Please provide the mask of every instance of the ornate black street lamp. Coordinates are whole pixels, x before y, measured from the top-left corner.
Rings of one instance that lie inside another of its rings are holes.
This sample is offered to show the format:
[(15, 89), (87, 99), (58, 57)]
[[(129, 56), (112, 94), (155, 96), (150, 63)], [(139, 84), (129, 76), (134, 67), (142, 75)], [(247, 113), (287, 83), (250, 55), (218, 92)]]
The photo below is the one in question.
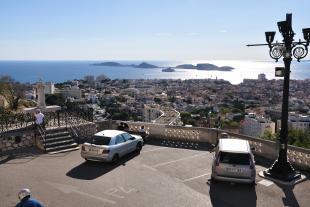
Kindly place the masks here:
[(300, 178), (300, 173), (295, 170), (290, 163), (287, 158), (287, 149), (288, 127), (288, 108), (289, 90), (290, 68), (292, 56), (296, 58), (298, 62), (305, 57), (308, 53), (308, 48), (310, 40), (310, 28), (303, 29), (303, 34), (305, 41), (300, 41), (294, 42), (294, 36), (295, 34), (292, 28), (292, 14), (286, 14), (286, 21), (281, 21), (277, 23), (279, 31), (283, 37), (283, 41), (274, 43), (273, 44), (275, 33), (274, 31), (265, 33), (266, 37), (267, 44), (252, 44), (246, 46), (261, 46), (265, 45), (269, 46), (269, 51), (270, 57), (277, 62), (283, 56), (284, 66), (283, 71), (279, 73), (280, 68), (276, 68), (276, 74), (282, 74), (284, 77), (283, 91), (282, 106), (281, 127), (280, 136), (279, 142), (280, 142), (278, 158), (277, 159), (270, 168), (264, 171), (264, 175), (268, 177), (279, 179), (285, 181), (291, 181)]

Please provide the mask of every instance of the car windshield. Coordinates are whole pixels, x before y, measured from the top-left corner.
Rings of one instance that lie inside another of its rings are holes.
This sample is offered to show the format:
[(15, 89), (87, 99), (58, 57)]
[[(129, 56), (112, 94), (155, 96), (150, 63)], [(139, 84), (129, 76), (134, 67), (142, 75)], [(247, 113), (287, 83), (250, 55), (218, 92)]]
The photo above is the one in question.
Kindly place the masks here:
[(225, 152), (221, 152), (220, 155), (220, 163), (231, 164), (245, 165), (249, 165), (250, 163), (250, 155), (246, 153), (235, 153)]
[(88, 143), (98, 145), (109, 145), (111, 139), (110, 137), (100, 136), (95, 136), (91, 137), (88, 141)]

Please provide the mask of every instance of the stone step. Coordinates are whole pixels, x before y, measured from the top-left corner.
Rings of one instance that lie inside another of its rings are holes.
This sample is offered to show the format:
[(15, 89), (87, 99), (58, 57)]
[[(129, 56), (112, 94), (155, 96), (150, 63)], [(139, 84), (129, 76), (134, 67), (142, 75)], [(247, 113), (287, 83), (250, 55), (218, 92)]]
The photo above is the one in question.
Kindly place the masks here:
[(45, 141), (45, 147), (48, 148), (59, 146), (61, 146), (73, 143), (75, 142), (75, 140), (71, 138), (69, 139), (58, 141), (50, 142), (46, 143)]
[(71, 151), (79, 150), (81, 148), (78, 146), (74, 148), (70, 148), (56, 151), (48, 152), (48, 154), (54, 154), (63, 153)]
[(69, 135), (65, 136), (53, 137), (45, 137), (45, 143), (50, 142), (58, 141), (70, 139), (73, 138)]
[(64, 132), (50, 133), (46, 133), (45, 136), (47, 139), (50, 138), (63, 136), (67, 136), (71, 134), (70, 133), (66, 131)]
[(75, 143), (61, 145), (52, 147), (46, 147), (46, 152), (49, 153), (53, 152), (58, 151), (64, 150), (71, 149), (78, 147), (78, 144), (74, 142)]

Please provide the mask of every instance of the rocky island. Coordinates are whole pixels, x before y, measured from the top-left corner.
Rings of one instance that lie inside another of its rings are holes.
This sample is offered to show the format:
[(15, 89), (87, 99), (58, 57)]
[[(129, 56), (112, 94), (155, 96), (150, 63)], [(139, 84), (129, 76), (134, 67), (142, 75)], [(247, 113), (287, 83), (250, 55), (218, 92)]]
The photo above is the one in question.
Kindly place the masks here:
[(196, 66), (192, 64), (187, 64), (177, 65), (176, 68), (189, 69), (206, 70), (210, 70), (215, 71), (213, 70), (222, 71), (231, 71), (235, 68), (229, 66), (225, 66), (219, 67), (213, 64), (207, 63), (199, 63), (201, 64), (197, 64)]
[(143, 62), (137, 65), (133, 64), (123, 64), (116, 62), (104, 62), (100, 63), (96, 63), (91, 65), (98, 66), (102, 66), (119, 67), (126, 67), (143, 68), (157, 68), (159, 67), (145, 62)]
[(162, 72), (175, 72), (175, 69), (170, 67), (162, 69)]

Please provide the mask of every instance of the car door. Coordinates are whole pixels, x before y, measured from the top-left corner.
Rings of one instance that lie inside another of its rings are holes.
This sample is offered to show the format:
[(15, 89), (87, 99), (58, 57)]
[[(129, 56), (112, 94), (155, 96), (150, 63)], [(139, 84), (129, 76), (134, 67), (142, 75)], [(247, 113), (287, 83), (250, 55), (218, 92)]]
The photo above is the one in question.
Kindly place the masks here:
[(132, 139), (134, 138), (128, 133), (123, 133), (122, 135), (124, 138), (126, 143), (127, 149), (127, 153), (133, 152), (136, 148), (136, 139)]
[(126, 140), (122, 137), (124, 136), (118, 135), (115, 137), (115, 144), (116, 152), (114, 152), (119, 154), (119, 156), (122, 156), (126, 154), (127, 152), (127, 147), (125, 141)]

